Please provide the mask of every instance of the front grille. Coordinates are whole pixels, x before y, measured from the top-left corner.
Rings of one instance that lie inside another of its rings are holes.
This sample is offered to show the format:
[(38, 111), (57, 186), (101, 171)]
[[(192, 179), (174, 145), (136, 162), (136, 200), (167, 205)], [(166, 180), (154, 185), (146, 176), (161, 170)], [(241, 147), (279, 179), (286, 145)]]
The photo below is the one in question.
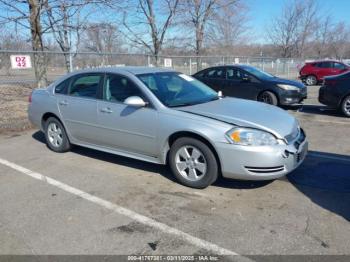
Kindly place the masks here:
[(284, 170), (284, 166), (268, 167), (255, 167), (245, 166), (245, 167), (249, 172), (256, 173), (272, 173), (279, 172)]

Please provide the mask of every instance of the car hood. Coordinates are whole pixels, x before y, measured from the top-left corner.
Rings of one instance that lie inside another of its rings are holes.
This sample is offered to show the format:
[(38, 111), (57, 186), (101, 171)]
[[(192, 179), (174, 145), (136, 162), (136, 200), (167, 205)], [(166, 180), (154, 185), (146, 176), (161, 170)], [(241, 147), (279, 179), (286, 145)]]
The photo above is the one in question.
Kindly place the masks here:
[(277, 137), (282, 139), (296, 132), (298, 128), (298, 123), (296, 119), (285, 111), (275, 106), (273, 106), (259, 102), (248, 100), (225, 97), (227, 98), (220, 99), (206, 103), (176, 108), (178, 110), (214, 119), (239, 126), (255, 128), (265, 130), (273, 134)]
[(302, 83), (297, 81), (291, 80), (290, 80), (276, 77), (271, 80), (271, 81), (276, 84), (286, 84), (295, 86), (301, 88), (305, 88), (305, 85)]

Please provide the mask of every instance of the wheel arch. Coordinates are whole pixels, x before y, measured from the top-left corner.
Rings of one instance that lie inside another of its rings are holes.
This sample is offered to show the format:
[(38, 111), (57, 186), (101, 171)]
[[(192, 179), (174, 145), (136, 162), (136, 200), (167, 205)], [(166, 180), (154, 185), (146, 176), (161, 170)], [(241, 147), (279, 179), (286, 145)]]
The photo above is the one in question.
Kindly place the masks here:
[(278, 105), (280, 104), (280, 96), (277, 91), (270, 88), (265, 88), (267, 89), (264, 89), (259, 92), (258, 93), (256, 97), (257, 102), (259, 98), (259, 97), (262, 93), (267, 91), (272, 93), (276, 96)]
[(47, 120), (51, 117), (53, 117), (57, 119), (63, 126), (65, 128), (64, 124), (63, 123), (59, 117), (55, 114), (51, 112), (47, 112), (44, 114), (43, 115), (41, 119), (41, 127), (43, 131), (45, 128), (45, 124)]
[(350, 92), (349, 92), (344, 95), (342, 97), (339, 101), (338, 107), (341, 107), (345, 99), (350, 96)]
[(196, 139), (202, 142), (208, 146), (210, 148), (214, 155), (216, 159), (218, 166), (219, 170), (219, 174), (221, 174), (221, 163), (220, 158), (213, 144), (204, 135), (191, 131), (177, 131), (170, 135), (167, 140), (164, 152), (163, 159), (166, 165), (168, 162), (168, 158), (170, 149), (173, 143), (178, 139), (184, 137), (188, 137)]
[(318, 74), (311, 73), (306, 75), (305, 76), (305, 81), (306, 79), (306, 78), (310, 76), (314, 76), (315, 77), (317, 82), (321, 81), (321, 79), (316, 75)]

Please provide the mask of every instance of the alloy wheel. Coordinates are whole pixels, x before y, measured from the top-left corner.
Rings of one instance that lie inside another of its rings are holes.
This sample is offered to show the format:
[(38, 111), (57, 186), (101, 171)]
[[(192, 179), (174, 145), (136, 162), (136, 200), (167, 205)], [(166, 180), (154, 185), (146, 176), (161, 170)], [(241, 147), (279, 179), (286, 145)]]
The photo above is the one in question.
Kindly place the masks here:
[(315, 77), (313, 76), (308, 76), (306, 79), (306, 84), (309, 85), (316, 85), (317, 81)]
[(260, 97), (260, 101), (268, 104), (272, 104), (273, 102), (271, 96), (267, 93), (263, 93)]
[(175, 164), (178, 171), (185, 179), (192, 181), (197, 181), (201, 179), (206, 173), (207, 169), (207, 162), (205, 158), (203, 153), (197, 148), (193, 146), (187, 145), (180, 148), (177, 152), (175, 158)]
[(346, 98), (343, 105), (344, 112), (348, 115), (350, 115), (350, 96)]
[(48, 125), (48, 136), (50, 144), (55, 147), (59, 147), (62, 145), (63, 141), (63, 134), (61, 128), (55, 123), (53, 122)]

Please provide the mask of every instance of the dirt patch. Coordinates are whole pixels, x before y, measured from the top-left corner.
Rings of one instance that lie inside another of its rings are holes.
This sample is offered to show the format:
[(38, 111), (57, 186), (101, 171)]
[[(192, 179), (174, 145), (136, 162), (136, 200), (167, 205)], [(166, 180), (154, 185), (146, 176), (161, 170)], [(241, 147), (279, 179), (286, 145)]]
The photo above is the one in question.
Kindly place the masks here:
[(29, 102), (28, 103), (28, 98), (34, 86), (28, 85), (0, 85), (0, 132), (12, 131), (16, 131), (28, 129), (32, 127), (27, 117), (27, 110)]

